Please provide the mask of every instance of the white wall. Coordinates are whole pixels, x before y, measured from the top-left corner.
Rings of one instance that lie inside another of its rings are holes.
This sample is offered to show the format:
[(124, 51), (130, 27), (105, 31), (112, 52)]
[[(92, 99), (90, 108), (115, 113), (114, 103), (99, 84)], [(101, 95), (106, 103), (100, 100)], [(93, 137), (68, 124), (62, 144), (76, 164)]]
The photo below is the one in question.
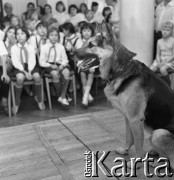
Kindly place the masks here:
[(80, 4), (85, 2), (85, 0), (68, 0), (68, 5), (74, 4), (77, 5), (78, 8)]
[(154, 0), (121, 0), (121, 16), (120, 25), (121, 23), (120, 32), (120, 39), (123, 44), (129, 49), (132, 51), (137, 53), (137, 59), (143, 62), (147, 65), (149, 66), (151, 64), (153, 56), (153, 41), (154, 21)]
[(47, 5), (47, 0), (38, 0), (38, 4), (42, 6), (43, 7), (46, 3)]

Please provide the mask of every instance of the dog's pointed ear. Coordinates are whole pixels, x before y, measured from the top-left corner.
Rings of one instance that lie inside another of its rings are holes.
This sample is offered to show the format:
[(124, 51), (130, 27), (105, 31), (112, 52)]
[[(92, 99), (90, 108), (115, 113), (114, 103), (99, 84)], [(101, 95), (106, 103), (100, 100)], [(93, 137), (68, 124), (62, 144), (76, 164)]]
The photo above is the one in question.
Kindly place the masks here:
[(91, 24), (94, 30), (94, 34), (101, 33), (101, 27), (100, 26), (102, 25), (98, 24), (100, 23), (95, 22), (91, 23)]
[(101, 31), (102, 35), (106, 38), (104, 39), (107, 39), (109, 43), (110, 41), (113, 37), (112, 38), (113, 34), (112, 29), (110, 25), (109, 26), (109, 22), (108, 24), (104, 19), (101, 24)]
[(109, 33), (106, 21), (103, 20), (101, 24), (101, 29), (102, 33), (104, 33), (108, 34)]

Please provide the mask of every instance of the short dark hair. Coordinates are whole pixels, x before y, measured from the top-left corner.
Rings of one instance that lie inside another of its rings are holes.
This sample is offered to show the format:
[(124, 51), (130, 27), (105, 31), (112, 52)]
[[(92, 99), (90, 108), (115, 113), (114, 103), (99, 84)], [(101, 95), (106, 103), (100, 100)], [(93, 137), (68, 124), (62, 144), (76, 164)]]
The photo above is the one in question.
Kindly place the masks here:
[(92, 3), (91, 7), (100, 5), (96, 2), (92, 2)]
[(70, 15), (70, 10), (71, 8), (75, 8), (77, 11), (78, 12), (79, 11), (78, 7), (74, 4), (73, 4), (69, 6), (68, 12)]
[(36, 29), (41, 28), (39, 27), (43, 27), (47, 28), (46, 24), (43, 22), (39, 22), (36, 27)]
[(34, 8), (35, 8), (35, 4), (31, 2), (30, 1), (27, 5), (28, 8), (31, 4), (33, 7)]
[[(26, 35), (27, 39), (28, 40), (30, 36), (28, 29), (24, 27), (18, 27), (15, 32), (15, 37), (18, 37), (17, 36), (17, 32), (20, 28)], [(16, 38), (16, 39), (17, 39), (18, 38)]]
[(53, 31), (57, 32), (58, 36), (59, 39), (60, 37), (59, 32), (57, 28), (53, 27), (52, 28), (48, 30), (47, 37), (49, 37), (50, 33), (55, 32)]
[(75, 29), (73, 24), (70, 22), (66, 22), (62, 25), (62, 29), (68, 30), (70, 33), (74, 34), (75, 33)]
[(16, 30), (17, 29), (13, 26), (9, 26), (5, 33), (5, 35), (3, 41), (6, 41), (7, 37), (8, 30), (9, 32), (12, 28), (15, 32)]
[(45, 4), (44, 7), (44, 15), (45, 13), (45, 8), (48, 7), (49, 7), (52, 13), (52, 6), (49, 4)]
[(63, 13), (66, 9), (64, 3), (62, 1), (58, 1), (56, 4), (56, 9), (58, 12), (58, 5), (62, 5), (63, 7)]
[(109, 13), (107, 17), (106, 18), (106, 22), (109, 23), (109, 19), (111, 18), (112, 14), (113, 13)]
[(47, 23), (47, 27), (48, 27), (54, 23), (58, 23), (57, 19), (53, 18), (49, 19), (49, 21)]
[(88, 8), (86, 3), (81, 3), (79, 7), (79, 11), (81, 12), (81, 7), (84, 6), (85, 6), (87, 10)]
[(105, 6), (102, 12), (102, 15), (105, 16), (105, 11), (111, 10), (111, 8), (107, 6), (106, 8)]
[(92, 36), (94, 36), (94, 32), (95, 34), (94, 29), (92, 25), (93, 24), (88, 23), (84, 23), (81, 27), (80, 31), (82, 35), (82, 31), (85, 29), (90, 29), (92, 33)]

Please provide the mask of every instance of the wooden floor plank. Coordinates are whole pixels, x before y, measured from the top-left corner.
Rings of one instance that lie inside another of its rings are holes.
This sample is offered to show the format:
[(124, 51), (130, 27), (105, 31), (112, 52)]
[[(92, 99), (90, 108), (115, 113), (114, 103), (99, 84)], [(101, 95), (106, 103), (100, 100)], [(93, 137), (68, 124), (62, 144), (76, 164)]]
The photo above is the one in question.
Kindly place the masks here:
[(56, 167), (49, 168), (48, 167), (35, 171), (29, 172), (29, 171), (23, 174), (14, 174), (11, 176), (4, 177), (0, 178), (0, 180), (37, 180), (49, 177), (56, 176), (60, 177), (60, 176), (55, 168)]
[(34, 128), (38, 134), (40, 138), (43, 143), (43, 144), (50, 156), (54, 164), (57, 168), (62, 176), (63, 179), (66, 180), (74, 180), (73, 176), (72, 175), (67, 168), (64, 163), (61, 159), (60, 157), (53, 147), (49, 142), (46, 136), (43, 132), (39, 126), (34, 126)]
[[(0, 180), (74, 180), (89, 180), (94, 179), (103, 180), (108, 179), (100, 169), (98, 178), (88, 178), (84, 177), (84, 170), (85, 166), (84, 155), (85, 151), (89, 150), (94, 151), (99, 151), (101, 156), (102, 151), (112, 151), (105, 162), (108, 168), (114, 167), (114, 159), (120, 156), (115, 152), (115, 148), (124, 144), (125, 138), (125, 129), (124, 118), (114, 108), (109, 110), (93, 113), (89, 112), (89, 113), (46, 121), (8, 128), (0, 129)], [(130, 155), (123, 157), (128, 160), (131, 157), (135, 156), (135, 151), (131, 148)], [(142, 171), (138, 171), (138, 179), (146, 180)], [(144, 146), (149, 147), (149, 145), (146, 138)], [(118, 178), (112, 177), (111, 180), (114, 180)], [(158, 180), (155, 176), (152, 180)], [(124, 179), (123, 176), (120, 180)]]

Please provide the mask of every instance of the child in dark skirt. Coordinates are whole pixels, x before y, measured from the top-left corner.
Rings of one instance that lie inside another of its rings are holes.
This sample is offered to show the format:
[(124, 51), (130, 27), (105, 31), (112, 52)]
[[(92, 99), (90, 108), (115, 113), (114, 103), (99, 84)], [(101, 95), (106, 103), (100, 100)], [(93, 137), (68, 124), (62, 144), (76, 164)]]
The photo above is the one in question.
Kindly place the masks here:
[(20, 103), (21, 95), (23, 87), (23, 83), (25, 79), (28, 80), (34, 80), (35, 86), (35, 95), (38, 106), (40, 110), (44, 110), (45, 106), (42, 99), (41, 92), (41, 77), (38, 68), (36, 68), (36, 56), (35, 51), (32, 45), (30, 45), (27, 41), (30, 35), (29, 34), (28, 30), (24, 28), (20, 28), (16, 29), (15, 34), (17, 40), (17, 44), (12, 47), (11, 50), (11, 58), (13, 66), (14, 67), (11, 73), (12, 76), (13, 74), (16, 78), (17, 84), (15, 90), (16, 101), (14, 106), (13, 109), (14, 114), (18, 113)]
[[(91, 96), (90, 91), (93, 83), (95, 70), (96, 67), (92, 68), (90, 68), (89, 71), (84, 71), (86, 72), (80, 71), (80, 75), (81, 79), (83, 93), (82, 104), (83, 105), (87, 107), (89, 103), (93, 102), (94, 98)], [(87, 46), (92, 38), (93, 38), (94, 34), (94, 29), (92, 25), (88, 23), (84, 23), (81, 27), (81, 35), (83, 43), (83, 47)], [(77, 66), (81, 66), (79, 65), (83, 62), (82, 61), (78, 61)]]
[[(48, 29), (48, 36), (49, 42), (42, 46), (41, 49), (39, 62), (41, 67), (43, 68), (46, 73), (50, 74), (53, 80), (53, 84), (55, 88), (57, 96), (59, 97), (60, 89), (62, 89), (62, 91), (60, 96), (58, 99), (59, 102), (63, 105), (67, 106), (70, 104), (69, 103), (66, 97), (69, 83), (70, 75), (69, 67), (69, 63), (64, 46), (62, 44), (58, 43), (59, 38), (59, 33), (57, 29), (57, 28), (52, 27), (49, 31)], [(60, 78), (61, 74), (63, 77), (63, 87), (60, 87)]]

